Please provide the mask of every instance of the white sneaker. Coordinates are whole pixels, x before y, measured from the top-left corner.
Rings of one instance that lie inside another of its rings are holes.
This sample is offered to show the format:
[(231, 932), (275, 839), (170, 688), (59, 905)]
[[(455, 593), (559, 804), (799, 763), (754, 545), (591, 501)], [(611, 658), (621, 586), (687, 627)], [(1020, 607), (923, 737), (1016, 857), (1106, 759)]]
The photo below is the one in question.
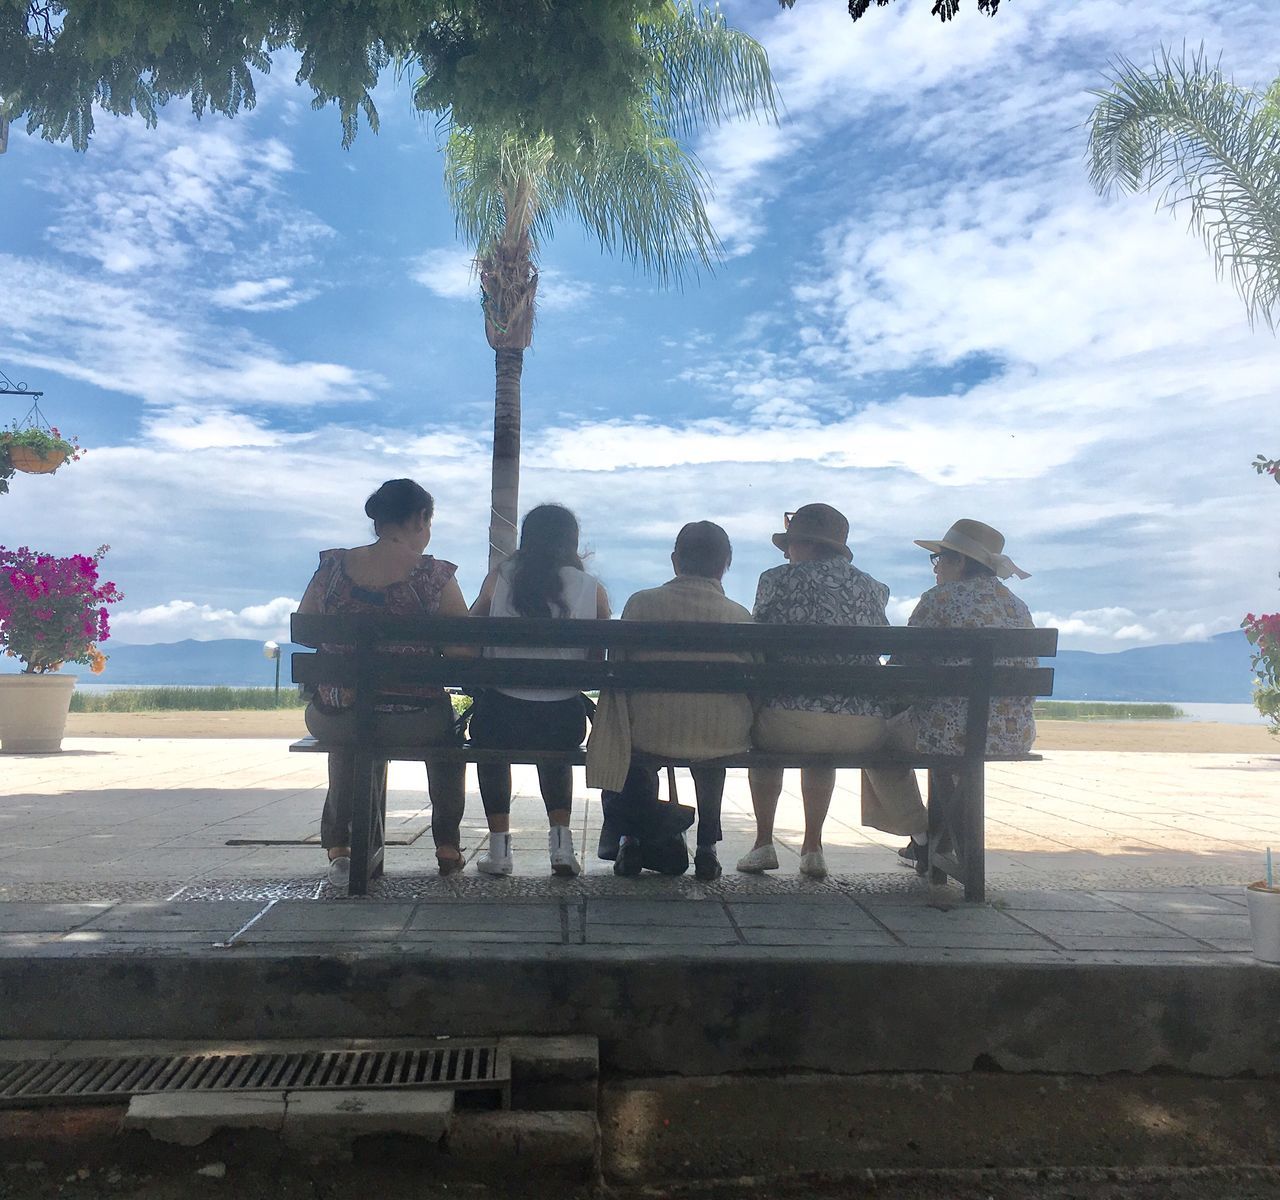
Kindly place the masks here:
[(348, 856), (340, 856), (330, 860), (328, 865), (327, 878), (330, 885), (337, 889), (347, 890), (349, 886), (351, 861)]
[(737, 870), (746, 873), (757, 874), (765, 871), (778, 869), (779, 864), (774, 845), (771, 841), (766, 845), (754, 848), (737, 861)]
[(478, 872), (495, 876), (510, 876), (513, 871), (513, 857), (510, 833), (490, 833), (489, 838), (489, 848), (486, 854), (477, 860), (476, 865)]
[(799, 870), (801, 874), (812, 879), (824, 879), (828, 873), (823, 852), (821, 850), (814, 852), (801, 854)]
[(582, 868), (575, 854), (572, 833), (568, 826), (551, 826), (548, 833), (548, 840), (551, 869), (556, 876), (575, 877), (581, 874)]

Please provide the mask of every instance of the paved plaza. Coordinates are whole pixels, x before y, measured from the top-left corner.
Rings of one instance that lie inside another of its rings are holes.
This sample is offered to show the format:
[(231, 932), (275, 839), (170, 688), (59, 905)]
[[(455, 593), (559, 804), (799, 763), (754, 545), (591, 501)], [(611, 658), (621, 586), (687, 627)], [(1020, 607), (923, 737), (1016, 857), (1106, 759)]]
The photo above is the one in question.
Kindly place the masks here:
[[(185, 887), (188, 895), (218, 882), (255, 881), (319, 888), (325, 866), (317, 835), (327, 776), (324, 756), (288, 754), (286, 742), (266, 739), (84, 739), (68, 739), (61, 755), (0, 757), (0, 899), (166, 897)], [(1280, 754), (1192, 754), (1049, 751), (1042, 762), (989, 765), (987, 812), (988, 877), (994, 899), (1007, 890), (1156, 889), (1185, 885), (1236, 886), (1259, 876), (1265, 846), (1280, 842)], [(843, 887), (874, 892), (915, 885), (912, 874), (897, 865), (894, 852), (903, 840), (858, 825), (857, 774), (842, 771), (825, 833), (826, 860)], [(424, 769), (418, 764), (393, 763), (390, 772), (386, 890), (393, 895), (435, 879)], [(532, 767), (516, 767), (512, 820), (517, 878), (485, 881), (470, 866), (461, 878), (431, 884), (449, 894), (482, 886), (526, 895), (534, 885), (548, 885), (545, 821)], [(600, 817), (598, 794), (584, 790), (579, 769), (574, 832), (588, 875), (567, 887), (589, 889), (612, 877), (610, 865), (593, 858)], [(796, 885), (802, 823), (797, 772), (789, 772), (776, 826), (782, 869), (770, 877), (777, 884)], [(753, 825), (745, 772), (730, 772), (724, 810), (726, 876), (752, 841)], [(485, 825), (472, 771), (462, 838), (469, 864), (485, 849)], [(667, 882), (647, 875), (631, 886), (651, 893)], [(692, 787), (685, 772), (676, 773), (682, 800), (692, 804)]]
[[(364, 903), (314, 904), (332, 897), (316, 835), (326, 779), (323, 757), (288, 754), (286, 742), (255, 739), (72, 739), (61, 756), (6, 756), (0, 819), (0, 935), (11, 952), (62, 943), (68, 950), (150, 945), (309, 946), (355, 944), (391, 952), (431, 943), (800, 947), (842, 947), (894, 953), (989, 951), (1075, 960), (1114, 955), (1245, 955), (1250, 945), (1242, 885), (1260, 874), (1264, 846), (1280, 843), (1280, 755), (1048, 752), (1043, 762), (991, 765), (988, 792), (988, 905), (965, 906), (957, 888), (932, 888), (896, 862), (897, 839), (857, 825), (856, 775), (842, 773), (826, 831), (829, 880), (813, 883), (797, 875), (801, 822), (797, 776), (790, 772), (777, 823), (782, 870), (763, 877), (740, 876), (732, 864), (752, 843), (751, 803), (743, 773), (731, 773), (725, 804), (724, 879), (707, 885), (685, 877), (620, 879), (594, 857), (600, 807), (592, 794), (580, 794), (574, 829), (588, 871), (578, 880), (556, 880), (546, 871), (545, 822), (532, 768), (516, 768), (515, 835), (517, 874), (509, 879), (436, 875), (421, 765), (393, 763), (388, 811), (388, 872)], [(470, 792), (463, 841), (469, 861), (485, 849), (480, 797)], [(682, 799), (692, 799), (687, 776), (681, 773)]]

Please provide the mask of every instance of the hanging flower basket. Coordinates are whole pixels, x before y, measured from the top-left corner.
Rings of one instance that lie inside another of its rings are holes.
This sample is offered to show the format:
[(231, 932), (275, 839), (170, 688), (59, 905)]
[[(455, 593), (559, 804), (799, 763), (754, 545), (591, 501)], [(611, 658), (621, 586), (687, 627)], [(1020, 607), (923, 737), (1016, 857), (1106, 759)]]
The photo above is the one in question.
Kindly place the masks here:
[(78, 461), (83, 452), (76, 438), (66, 439), (57, 427), (47, 425), (35, 405), (23, 423), (14, 422), (11, 426), (0, 430), (0, 493), (8, 489), (3, 486), (3, 479), (15, 471), (33, 474), (51, 474), (65, 463)]
[(8, 456), (10, 465), (14, 470), (31, 474), (43, 474), (55, 472), (69, 457), (66, 453), (59, 451), (50, 451), (43, 455), (37, 450), (29, 446), (15, 445), (9, 447)]

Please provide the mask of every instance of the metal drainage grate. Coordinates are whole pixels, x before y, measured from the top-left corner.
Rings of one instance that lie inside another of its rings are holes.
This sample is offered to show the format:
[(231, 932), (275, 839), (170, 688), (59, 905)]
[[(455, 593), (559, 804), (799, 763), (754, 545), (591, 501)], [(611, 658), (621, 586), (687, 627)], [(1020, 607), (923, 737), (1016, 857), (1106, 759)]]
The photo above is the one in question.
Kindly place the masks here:
[(228, 1053), (30, 1060), (0, 1063), (0, 1107), (17, 1107), (73, 1101), (82, 1102), (109, 1101), (145, 1093), (443, 1088), (453, 1090), (488, 1090), (500, 1093), (503, 1107), (509, 1107), (511, 1072), (509, 1052), (493, 1041), (440, 1047), (347, 1051)]

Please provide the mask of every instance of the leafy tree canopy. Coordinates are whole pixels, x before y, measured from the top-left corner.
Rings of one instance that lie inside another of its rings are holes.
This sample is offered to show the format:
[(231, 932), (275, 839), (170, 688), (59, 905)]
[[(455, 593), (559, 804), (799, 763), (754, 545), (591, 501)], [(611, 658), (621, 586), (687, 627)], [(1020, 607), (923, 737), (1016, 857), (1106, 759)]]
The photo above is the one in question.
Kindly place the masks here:
[(451, 110), (456, 123), (494, 125), (516, 132), (576, 142), (589, 113), (595, 137), (631, 120), (632, 98), (648, 77), (639, 27), (671, 12), (669, 0), (316, 0), (0, 0), (0, 118), (26, 119), (27, 131), (86, 150), (94, 129), (94, 105), (117, 115), (140, 115), (153, 126), (161, 106), (186, 96), (198, 117), (208, 111), (230, 115), (255, 104), (254, 71), (269, 72), (275, 53), (287, 48), (302, 55), (296, 82), (311, 87), (314, 108), (338, 107), (344, 146), (355, 138), (361, 113), (376, 132), (379, 118), (370, 93), (387, 67), (415, 60), (425, 74), (414, 93), (418, 107), (441, 114)]
[[(960, 12), (961, 0), (933, 0), (932, 14), (939, 17), (944, 22), (953, 18)], [(872, 0), (848, 0), (848, 11), (851, 18), (856, 21), (864, 15), (872, 5)], [(978, 10), (992, 17), (998, 11), (1001, 0), (977, 0)], [(779, 0), (781, 7), (792, 8), (796, 0)], [(886, 7), (891, 0), (874, 0), (876, 7)]]

